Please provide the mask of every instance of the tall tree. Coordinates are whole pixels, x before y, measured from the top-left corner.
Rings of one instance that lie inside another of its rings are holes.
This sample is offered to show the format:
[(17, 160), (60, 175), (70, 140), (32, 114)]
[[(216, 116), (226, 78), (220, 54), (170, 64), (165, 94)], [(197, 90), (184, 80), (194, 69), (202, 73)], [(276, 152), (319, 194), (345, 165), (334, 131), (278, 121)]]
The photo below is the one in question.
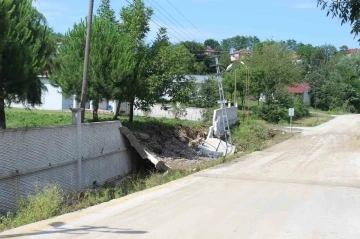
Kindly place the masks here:
[(351, 34), (358, 35), (360, 31), (360, 22), (359, 18), (360, 14), (360, 1), (356, 0), (335, 0), (331, 1), (323, 0), (318, 0), (318, 4), (322, 9), (327, 11), (327, 15), (332, 15), (332, 17), (339, 17), (341, 21), (341, 25), (349, 22), (352, 28)]
[(193, 41), (185, 41), (180, 43), (182, 45), (186, 47), (188, 51), (194, 55), (196, 60), (195, 64), (191, 68), (189, 73), (194, 74), (203, 74), (212, 73), (216, 72), (214, 67), (211, 65), (215, 63), (214, 62), (212, 58), (204, 52), (206, 48), (203, 44)]
[(136, 63), (133, 71), (131, 76), (127, 79), (127, 84), (124, 88), (126, 89), (126, 95), (124, 95), (125, 99), (130, 103), (130, 108), (129, 121), (132, 122), (133, 121), (135, 101), (137, 96), (142, 94), (142, 90), (140, 86), (141, 82), (145, 80), (147, 72), (146, 71), (146, 59), (147, 47), (144, 43), (145, 38), (150, 29), (149, 21), (153, 13), (152, 9), (145, 6), (143, 0), (135, 0), (128, 6), (122, 8), (120, 13), (122, 20), (121, 31), (126, 32), (133, 40), (135, 44), (133, 56)]
[(6, 129), (5, 108), (5, 103), (20, 102), (28, 106), (33, 106), (41, 104), (41, 95), (43, 90), (46, 90), (37, 75), (43, 71), (48, 64), (49, 57), (53, 54), (55, 48), (54, 43), (51, 37), (52, 31), (48, 28), (45, 17), (32, 6), (32, 1), (28, 0), (2, 0), (0, 3), (0, 13), (1, 17), (0, 22), (0, 129)]
[[(93, 101), (93, 120), (97, 122), (98, 118), (97, 112), (99, 103), (104, 100), (111, 100), (119, 94), (119, 89), (126, 85), (125, 77), (131, 74), (135, 64), (133, 60), (133, 53), (134, 45), (129, 36), (124, 33), (120, 32), (119, 26), (108, 15), (104, 14), (103, 15), (95, 16), (93, 22), (93, 38), (91, 43), (92, 55), (90, 58), (88, 92), (88, 99)], [(50, 79), (52, 83), (61, 87), (64, 95), (67, 96), (75, 95), (79, 96), (81, 91), (81, 80), (82, 70), (81, 66), (84, 58), (84, 47), (87, 27), (85, 22), (83, 21), (73, 26), (75, 27), (65, 34), (65, 39), (57, 55), (55, 67), (52, 77)]]
[(205, 39), (204, 45), (205, 47), (209, 47), (208, 46), (215, 50), (221, 50), (220, 45), (220, 44), (217, 40), (213, 39), (207, 39), (206, 41)]
[(288, 51), (287, 47), (280, 43), (266, 42), (261, 45), (262, 46), (256, 48), (250, 60), (250, 68), (255, 68), (262, 73), (262, 80), (257, 84), (259, 84), (258, 88), (262, 89), (267, 101), (272, 101), (273, 97), (272, 96), (275, 90), (302, 81), (301, 69), (298, 65), (294, 63), (292, 56), (292, 52)]
[(338, 49), (343, 52), (344, 52), (348, 50), (349, 49), (348, 46), (344, 45), (343, 45)]
[(256, 45), (261, 42), (257, 36), (241, 36), (237, 35), (237, 36), (225, 39), (223, 39), (221, 43), (221, 47), (223, 51), (230, 51), (230, 49), (234, 48), (235, 50), (246, 49), (254, 50)]
[(111, 0), (101, 0), (101, 2), (97, 10), (97, 15), (101, 17), (106, 18), (112, 22), (114, 22), (115, 24), (116, 20), (115, 11), (111, 8), (110, 1)]

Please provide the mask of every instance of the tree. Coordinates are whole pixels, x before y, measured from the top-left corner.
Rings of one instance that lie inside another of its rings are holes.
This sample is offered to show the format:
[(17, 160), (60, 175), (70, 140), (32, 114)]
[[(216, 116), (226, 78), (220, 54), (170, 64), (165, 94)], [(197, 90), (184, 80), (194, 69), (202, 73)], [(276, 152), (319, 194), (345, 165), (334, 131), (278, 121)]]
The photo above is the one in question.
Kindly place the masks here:
[(206, 41), (205, 39), (204, 45), (205, 47), (209, 47), (208, 46), (215, 50), (220, 50), (220, 44), (217, 40), (211, 39), (207, 39)]
[(192, 105), (203, 108), (210, 108), (215, 106), (218, 104), (219, 96), (218, 82), (216, 78), (212, 77), (214, 78), (208, 78), (204, 80), (206, 81), (197, 84), (197, 85), (192, 93)]
[(266, 98), (266, 101), (271, 102), (273, 98), (273, 94), (276, 89), (296, 83), (302, 81), (301, 69), (298, 65), (294, 63), (291, 52), (287, 50), (286, 46), (280, 43), (265, 42), (260, 46), (256, 48), (250, 60), (250, 68), (254, 68), (261, 72), (262, 77), (261, 81), (257, 82), (258, 86), (263, 92)]
[(123, 95), (123, 99), (130, 102), (130, 107), (129, 122), (132, 122), (133, 120), (135, 101), (136, 97), (143, 94), (143, 90), (140, 86), (142, 81), (146, 80), (146, 76), (148, 73), (146, 70), (147, 65), (146, 60), (148, 47), (143, 42), (147, 34), (150, 30), (149, 22), (153, 12), (152, 8), (147, 8), (142, 0), (135, 0), (128, 6), (122, 8), (120, 13), (122, 21), (121, 27), (121, 31), (127, 33), (135, 43), (133, 55), (135, 63), (135, 66), (132, 72), (131, 76), (129, 76), (124, 87)]
[[(93, 22), (93, 36), (91, 44), (92, 52), (92, 56), (90, 57), (88, 91), (88, 99), (93, 101), (93, 120), (98, 122), (98, 116), (97, 112), (99, 103), (104, 100), (110, 100), (119, 95), (121, 87), (126, 85), (126, 77), (130, 75), (135, 66), (133, 55), (134, 44), (129, 35), (121, 32), (118, 25), (103, 7), (101, 15), (95, 16)], [(84, 56), (84, 47), (87, 27), (86, 22), (82, 21), (74, 25), (73, 29), (66, 33), (62, 46), (59, 49), (55, 62), (55, 68), (52, 76), (50, 80), (54, 84), (60, 86), (64, 95), (68, 97), (74, 95), (79, 96), (81, 92), (82, 67)]]
[(288, 50), (292, 52), (296, 52), (299, 45), (296, 40), (292, 39), (285, 41), (281, 41), (281, 43), (286, 44)]
[(360, 1), (356, 0), (336, 0), (332, 1), (322, 0), (318, 0), (318, 6), (320, 6), (323, 10), (327, 9), (327, 16), (331, 14), (333, 18), (338, 16), (341, 20), (342, 25), (349, 22), (351, 25), (352, 29), (351, 34), (355, 34), (355, 37), (359, 34), (360, 30), (360, 23), (359, 19), (360, 13)]
[(338, 49), (342, 52), (344, 52), (348, 50), (349, 49), (348, 46), (344, 45), (342, 46)]
[(158, 53), (155, 58), (153, 58), (150, 64), (151, 68), (147, 69), (152, 73), (147, 78), (143, 85), (142, 89), (145, 89), (144, 94), (140, 98), (146, 106), (154, 103), (167, 94), (172, 100), (174, 102), (184, 103), (189, 102), (194, 85), (194, 80), (185, 76), (189, 71), (189, 67), (193, 64), (195, 60), (193, 55), (182, 45), (177, 45), (173, 46), (169, 45), (167, 46), (163, 46)]
[(2, 0), (0, 3), (0, 13), (1, 17), (0, 22), (0, 129), (6, 129), (5, 108), (5, 103), (11, 104), (13, 102), (22, 103), (27, 106), (41, 105), (41, 99), (42, 91), (46, 90), (37, 75), (47, 68), (49, 57), (54, 53), (55, 45), (51, 37), (52, 31), (48, 28), (45, 17), (32, 6), (32, 1), (26, 0)]
[(223, 39), (221, 43), (221, 47), (223, 51), (230, 51), (230, 49), (234, 48), (235, 50), (246, 49), (254, 50), (256, 45), (261, 42), (260, 41), (259, 38), (255, 36), (241, 36), (237, 35), (237, 36), (231, 38)]
[(196, 61), (190, 69), (189, 73), (194, 74), (203, 74), (212, 73), (216, 72), (214, 67), (212, 67), (213, 62), (214, 63), (212, 58), (204, 52), (206, 48), (203, 44), (193, 41), (185, 41), (180, 43), (182, 45), (186, 47), (189, 52), (195, 56)]
[(106, 18), (111, 22), (116, 23), (116, 19), (114, 9), (113, 11), (110, 5), (110, 0), (101, 0), (101, 2), (97, 10), (97, 15), (101, 17)]

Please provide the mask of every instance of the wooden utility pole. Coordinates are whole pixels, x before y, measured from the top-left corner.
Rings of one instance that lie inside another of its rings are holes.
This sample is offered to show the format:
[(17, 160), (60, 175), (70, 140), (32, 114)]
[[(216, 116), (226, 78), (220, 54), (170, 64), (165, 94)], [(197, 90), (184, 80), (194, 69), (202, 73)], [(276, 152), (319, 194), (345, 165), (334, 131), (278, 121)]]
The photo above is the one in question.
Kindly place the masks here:
[(237, 69), (235, 69), (235, 78), (234, 93), (234, 106), (238, 107), (237, 106), (237, 84), (236, 86), (237, 82)]
[(94, 0), (89, 0), (89, 8), (88, 17), (87, 21), (88, 21), (87, 29), (87, 33), (85, 51), (84, 63), (83, 78), (82, 84), (81, 101), (80, 108), (84, 109), (83, 110), (83, 112), (81, 115), (81, 122), (84, 123), (85, 111), (85, 107), (87, 99), (88, 81), (88, 76), (89, 60), (90, 50), (91, 40), (92, 26), (93, 10)]

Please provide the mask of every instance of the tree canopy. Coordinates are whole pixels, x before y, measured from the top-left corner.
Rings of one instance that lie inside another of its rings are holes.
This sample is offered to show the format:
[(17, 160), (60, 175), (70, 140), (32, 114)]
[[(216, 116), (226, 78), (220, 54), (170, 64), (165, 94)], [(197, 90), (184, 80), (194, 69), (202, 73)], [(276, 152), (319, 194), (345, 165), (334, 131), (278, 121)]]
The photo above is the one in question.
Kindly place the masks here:
[(47, 25), (46, 20), (43, 15), (36, 10), (32, 5), (32, 1), (26, 0), (2, 0), (0, 3), (0, 13), (1, 17), (0, 22), (0, 128), (6, 129), (5, 108), (5, 104), (10, 104), (13, 102), (25, 104), (27, 106), (33, 106), (42, 104), (41, 99), (42, 91), (46, 90), (43, 85), (38, 76), (49, 64), (49, 60), (55, 50), (55, 43), (52, 37), (52, 31)]
[(360, 22), (359, 18), (360, 14), (360, 1), (356, 0), (335, 0), (331, 1), (323, 0), (318, 0), (318, 4), (322, 9), (327, 11), (327, 16), (332, 15), (332, 17), (339, 17), (341, 21), (341, 24), (350, 23), (350, 24), (352, 28), (351, 34), (353, 34), (357, 37), (360, 31)]

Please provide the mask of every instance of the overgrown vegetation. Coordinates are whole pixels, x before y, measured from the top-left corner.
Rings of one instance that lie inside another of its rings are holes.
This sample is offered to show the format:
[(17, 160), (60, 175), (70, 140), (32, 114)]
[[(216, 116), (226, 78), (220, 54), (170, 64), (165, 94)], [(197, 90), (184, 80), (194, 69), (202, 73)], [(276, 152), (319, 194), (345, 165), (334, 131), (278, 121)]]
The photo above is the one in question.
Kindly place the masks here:
[(192, 172), (189, 171), (170, 171), (166, 174), (162, 174), (136, 175), (132, 175), (124, 179), (117, 184), (113, 183), (109, 183), (101, 187), (94, 189), (89, 189), (81, 193), (68, 194), (56, 185), (49, 185), (41, 189), (37, 188), (34, 195), (30, 195), (26, 198), (19, 201), (17, 209), (15, 213), (8, 213), (7, 215), (0, 217), (0, 232), (9, 229), (46, 219), (66, 213), (78, 210), (101, 203), (109, 201), (116, 198), (120, 198), (130, 194), (170, 182), (188, 175)]

